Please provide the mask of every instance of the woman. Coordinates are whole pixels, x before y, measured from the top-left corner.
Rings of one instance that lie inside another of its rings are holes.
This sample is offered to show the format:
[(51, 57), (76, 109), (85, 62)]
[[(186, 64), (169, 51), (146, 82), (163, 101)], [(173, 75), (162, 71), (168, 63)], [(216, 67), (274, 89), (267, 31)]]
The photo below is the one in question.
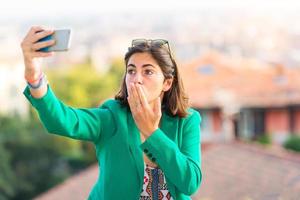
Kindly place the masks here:
[(126, 66), (124, 79), (120, 90), (114, 100), (108, 100), (100, 108), (77, 109), (64, 105), (54, 94), (47, 82), (40, 65), (35, 61), (39, 57), (47, 57), (53, 55), (52, 53), (38, 52), (39, 49), (53, 45), (56, 41), (36, 42), (40, 39), (54, 32), (41, 27), (32, 27), (21, 44), (23, 52), (25, 65), (25, 78), (28, 84), (24, 92), (25, 96), (36, 109), (43, 124), (48, 131), (52, 133), (76, 139), (92, 141), (95, 146), (100, 172), (99, 177), (90, 194), (89, 199), (102, 199), (106, 200), (123, 199), (129, 200), (144, 199), (190, 199), (190, 195), (196, 192), (202, 179), (200, 145), (200, 116), (195, 110), (188, 108), (188, 104), (176, 63), (173, 58), (167, 40), (133, 40), (132, 44), (125, 56), (125, 62)]

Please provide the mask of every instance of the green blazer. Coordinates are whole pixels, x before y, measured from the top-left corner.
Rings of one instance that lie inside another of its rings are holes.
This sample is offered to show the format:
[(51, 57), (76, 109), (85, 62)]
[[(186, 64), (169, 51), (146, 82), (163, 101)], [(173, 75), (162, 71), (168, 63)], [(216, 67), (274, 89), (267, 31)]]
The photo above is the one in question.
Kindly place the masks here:
[(115, 100), (108, 100), (100, 108), (81, 109), (77, 109), (64, 105), (54, 94), (49, 85), (47, 94), (41, 98), (33, 98), (28, 87), (23, 91), (25, 96), (36, 109), (43, 124), (48, 132), (76, 139), (91, 141), (94, 143), (99, 166), (101, 172), (89, 196), (89, 199), (96, 200), (117, 200), (121, 199), (132, 200), (138, 200), (142, 190), (144, 173), (144, 167), (143, 152), (162, 169), (165, 175), (168, 188), (172, 196), (176, 200), (182, 200), (191, 199), (189, 196), (196, 192), (202, 180), (201, 165), (200, 136), (200, 116), (198, 112), (189, 108), (189, 115), (185, 118), (174, 117), (163, 112), (160, 127), (151, 136), (141, 143), (140, 135), (129, 108), (121, 105), (119, 101)]

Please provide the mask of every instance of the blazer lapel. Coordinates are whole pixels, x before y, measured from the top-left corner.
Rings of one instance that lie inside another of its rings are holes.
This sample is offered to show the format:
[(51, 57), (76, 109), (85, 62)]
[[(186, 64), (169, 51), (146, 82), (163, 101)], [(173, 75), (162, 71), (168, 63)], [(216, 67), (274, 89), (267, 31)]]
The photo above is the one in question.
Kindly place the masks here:
[(141, 142), (140, 134), (138, 129), (136, 125), (132, 115), (131, 112), (128, 112), (127, 115), (127, 122), (128, 120), (127, 127), (128, 137), (129, 149), (135, 162), (134, 162), (136, 166), (138, 175), (139, 177), (140, 183), (141, 185), (143, 180), (144, 174), (144, 169), (143, 152), (139, 146), (140, 146)]
[(169, 138), (175, 142), (177, 142), (178, 138), (177, 139), (178, 133), (177, 135), (178, 127), (178, 117), (172, 117), (170, 116), (165, 112), (162, 113), (162, 118), (160, 126), (160, 128)]
[[(143, 152), (141, 148), (140, 149), (141, 140), (139, 131), (136, 125), (132, 115), (130, 111), (128, 112), (127, 113), (127, 123), (128, 141), (130, 153), (131, 153), (136, 165), (138, 175), (140, 179), (140, 183), (141, 185), (143, 180), (144, 174), (144, 167)], [(169, 138), (175, 142), (178, 140), (177, 135), (178, 121), (178, 117), (172, 117), (163, 112), (162, 115), (161, 123), (160, 124), (160, 128)]]

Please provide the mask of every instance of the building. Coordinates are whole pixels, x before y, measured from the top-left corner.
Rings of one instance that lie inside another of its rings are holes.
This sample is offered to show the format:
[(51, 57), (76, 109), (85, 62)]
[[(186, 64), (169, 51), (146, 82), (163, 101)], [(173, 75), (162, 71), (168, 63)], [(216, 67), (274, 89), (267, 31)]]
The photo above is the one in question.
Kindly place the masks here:
[(291, 134), (300, 134), (300, 72), (299, 68), (290, 68), (284, 67), (278, 64), (269, 64), (261, 63), (255, 60), (229, 57), (216, 52), (208, 52), (191, 62), (184, 65), (181, 69), (188, 94), (189, 94), (191, 105), (199, 110), (202, 116), (202, 140), (208, 141), (230, 140), (234, 138), (251, 139), (255, 139), (264, 134), (270, 134), (276, 143), (281, 143)]

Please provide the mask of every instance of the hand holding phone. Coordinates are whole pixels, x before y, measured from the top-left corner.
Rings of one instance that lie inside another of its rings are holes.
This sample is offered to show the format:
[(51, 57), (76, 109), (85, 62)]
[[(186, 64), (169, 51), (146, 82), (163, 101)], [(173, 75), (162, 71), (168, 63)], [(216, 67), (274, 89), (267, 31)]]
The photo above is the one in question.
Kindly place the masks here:
[(66, 51), (68, 50), (70, 46), (71, 30), (72, 29), (56, 29), (58, 30), (54, 30), (54, 33), (39, 40), (36, 42), (41, 42), (49, 40), (55, 40), (55, 44), (51, 46), (45, 47), (38, 50), (38, 51), (43, 52), (60, 51)]

